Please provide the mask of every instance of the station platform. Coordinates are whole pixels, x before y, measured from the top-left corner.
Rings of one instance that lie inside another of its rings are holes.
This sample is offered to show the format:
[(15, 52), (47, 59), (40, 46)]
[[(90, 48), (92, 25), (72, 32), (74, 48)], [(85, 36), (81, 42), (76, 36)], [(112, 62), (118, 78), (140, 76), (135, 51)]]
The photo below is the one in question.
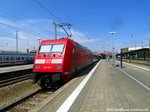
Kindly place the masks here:
[(92, 70), (87, 74), (86, 73), (72, 80), (57, 91), (51, 96), (44, 101), (42, 102), (36, 107), (32, 110), (29, 112), (113, 112), (115, 111), (122, 112), (126, 111), (131, 112), (137, 111), (144, 112), (149, 112), (150, 110), (150, 78), (149, 71), (147, 70), (136, 68), (126, 65), (124, 65), (124, 68), (116, 67), (114, 66), (110, 63), (105, 60), (101, 60), (103, 61), (98, 62)]
[(32, 69), (33, 65), (34, 64), (31, 64), (27, 65), (18, 65), (6, 67), (1, 67), (0, 70), (0, 74), (11, 72), (19, 71), (23, 70)]

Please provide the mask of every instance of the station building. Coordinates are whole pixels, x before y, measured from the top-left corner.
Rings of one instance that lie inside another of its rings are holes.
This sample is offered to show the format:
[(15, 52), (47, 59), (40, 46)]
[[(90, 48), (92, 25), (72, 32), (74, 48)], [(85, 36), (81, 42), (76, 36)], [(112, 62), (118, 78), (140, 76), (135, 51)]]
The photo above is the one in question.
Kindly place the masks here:
[(119, 57), (122, 51), (122, 53), (123, 59), (127, 59), (138, 60), (145, 60), (150, 61), (150, 48), (148, 47), (133, 47), (129, 48), (124, 48), (120, 49), (120, 51), (117, 55), (117, 57)]

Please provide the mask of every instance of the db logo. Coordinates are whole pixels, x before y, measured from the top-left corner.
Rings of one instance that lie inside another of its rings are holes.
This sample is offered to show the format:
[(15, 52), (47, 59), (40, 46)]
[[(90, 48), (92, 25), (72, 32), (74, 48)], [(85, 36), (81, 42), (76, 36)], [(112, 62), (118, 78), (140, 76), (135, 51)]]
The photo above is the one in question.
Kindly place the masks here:
[(47, 66), (42, 67), (45, 69), (51, 69), (53, 67)]
[(52, 60), (48, 59), (47, 58), (46, 63), (50, 63), (51, 61)]

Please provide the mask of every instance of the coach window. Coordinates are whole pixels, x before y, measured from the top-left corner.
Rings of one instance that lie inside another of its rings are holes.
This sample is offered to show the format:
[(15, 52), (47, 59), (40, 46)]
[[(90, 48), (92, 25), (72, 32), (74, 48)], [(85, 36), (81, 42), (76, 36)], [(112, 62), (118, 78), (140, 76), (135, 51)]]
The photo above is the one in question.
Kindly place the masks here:
[(3, 57), (3, 61), (5, 61), (5, 58), (7, 57)]
[(7, 62), (9, 59), (9, 57), (6, 57)]
[(20, 57), (16, 57), (16, 60), (20, 60)]
[(10, 60), (14, 60), (14, 57), (10, 57)]
[(0, 61), (2, 61), (2, 57), (0, 57)]

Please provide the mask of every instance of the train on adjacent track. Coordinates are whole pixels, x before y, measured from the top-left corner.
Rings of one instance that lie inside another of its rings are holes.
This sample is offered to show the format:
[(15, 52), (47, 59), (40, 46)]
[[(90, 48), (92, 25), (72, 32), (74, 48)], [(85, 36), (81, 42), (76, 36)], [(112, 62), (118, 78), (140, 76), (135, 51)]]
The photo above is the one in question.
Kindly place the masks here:
[[(56, 87), (61, 83), (67, 82), (68, 81), (72, 78), (76, 76), (78, 71), (82, 70), (82, 69), (91, 64), (99, 59), (99, 57), (95, 56), (94, 55), (89, 49), (79, 44), (73, 40), (69, 38), (60, 38), (62, 39), (46, 40), (41, 41), (39, 48), (39, 49), (36, 54), (35, 57), (33, 69), (34, 77), (35, 81), (43, 88), (51, 88)], [(94, 60), (96, 59), (92, 59), (96, 57), (98, 59)]]
[(33, 63), (34, 59), (34, 55), (36, 54), (32, 53), (22, 53), (8, 52), (1, 52), (0, 55), (0, 67), (5, 66), (9, 66), (21, 64), (29, 64)]

